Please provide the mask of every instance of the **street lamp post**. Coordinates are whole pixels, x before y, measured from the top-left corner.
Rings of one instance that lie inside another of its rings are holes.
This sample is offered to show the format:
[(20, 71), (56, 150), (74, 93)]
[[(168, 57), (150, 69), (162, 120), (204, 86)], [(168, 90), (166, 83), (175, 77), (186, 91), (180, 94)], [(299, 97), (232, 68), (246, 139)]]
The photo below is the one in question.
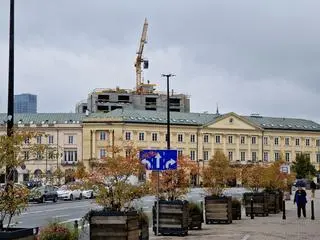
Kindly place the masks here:
[[(7, 119), (7, 137), (11, 137), (13, 133), (14, 119), (14, 0), (10, 0), (9, 26), (9, 57), (8, 78), (8, 98)], [(6, 181), (7, 183), (14, 180), (13, 171), (13, 170), (9, 163), (9, 167), (7, 164), (6, 169)], [(13, 157), (13, 152), (12, 155)]]

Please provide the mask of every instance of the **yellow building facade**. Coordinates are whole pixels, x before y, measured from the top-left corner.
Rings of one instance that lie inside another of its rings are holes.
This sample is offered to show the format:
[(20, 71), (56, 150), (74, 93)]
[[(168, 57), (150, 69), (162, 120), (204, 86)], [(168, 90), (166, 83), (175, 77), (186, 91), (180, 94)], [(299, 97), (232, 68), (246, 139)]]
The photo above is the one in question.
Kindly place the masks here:
[[(170, 117), (171, 129), (170, 139), (171, 149), (177, 149), (179, 154), (189, 156), (191, 160), (205, 165), (212, 156), (216, 150), (222, 150), (232, 163), (262, 162), (266, 163), (275, 161), (283, 157), (286, 162), (291, 163), (295, 160), (296, 155), (300, 153), (308, 154), (312, 163), (319, 169), (320, 161), (320, 125), (312, 121), (303, 119), (262, 117), (257, 115), (243, 116), (231, 112), (227, 114), (185, 113), (172, 112)], [(86, 165), (90, 168), (90, 163), (107, 155), (107, 147), (112, 145), (123, 146), (125, 153), (126, 143), (133, 143), (136, 147), (144, 149), (167, 149), (166, 137), (167, 127), (166, 112), (127, 110), (118, 109), (106, 114), (92, 114), (83, 120), (83, 159)]]

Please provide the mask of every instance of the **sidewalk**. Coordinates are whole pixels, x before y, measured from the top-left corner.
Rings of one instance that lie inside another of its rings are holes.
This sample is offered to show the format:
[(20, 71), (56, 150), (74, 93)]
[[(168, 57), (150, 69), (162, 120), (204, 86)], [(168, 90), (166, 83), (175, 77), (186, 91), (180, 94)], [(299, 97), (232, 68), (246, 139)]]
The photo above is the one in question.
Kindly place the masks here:
[[(150, 229), (150, 240), (195, 240), (276, 240), (283, 239), (298, 240), (320, 240), (320, 190), (316, 190), (316, 197), (314, 201), (315, 213), (315, 220), (311, 220), (311, 201), (308, 197), (307, 212), (307, 218), (297, 218), (296, 207), (293, 203), (293, 195), (291, 196), (291, 200), (286, 202), (286, 220), (282, 220), (282, 212), (275, 214), (271, 214), (267, 217), (256, 217), (253, 219), (245, 216), (244, 209), (242, 209), (242, 220), (234, 220), (232, 224), (211, 224), (209, 225), (203, 224), (203, 230), (190, 230), (188, 236), (184, 237), (176, 236), (155, 236), (151, 228)], [(89, 239), (88, 235), (81, 237), (81, 240), (85, 240)], [(310, 197), (310, 191), (307, 191), (308, 196)]]
[[(301, 240), (299, 239), (308, 240), (320, 240), (320, 193), (319, 189), (316, 193), (316, 199), (314, 200), (315, 212), (315, 220), (311, 220), (311, 200), (308, 198), (307, 211), (307, 218), (297, 219), (296, 207), (293, 203), (293, 196), (291, 196), (291, 200), (286, 202), (286, 220), (282, 220), (282, 211), (278, 214), (271, 214), (267, 217), (256, 217), (253, 219), (244, 215), (244, 208), (241, 216), (245, 216), (241, 220), (235, 220), (232, 224), (226, 225), (209, 225), (203, 224), (203, 230), (197, 231), (198, 230), (189, 231), (189, 235), (183, 239), (212, 240), (210, 239), (221, 240), (276, 240), (280, 239)], [(183, 237), (163, 236), (154, 236), (153, 232), (150, 232), (150, 239), (155, 240), (168, 240), (181, 239)], [(311, 191), (307, 191), (309, 197)]]

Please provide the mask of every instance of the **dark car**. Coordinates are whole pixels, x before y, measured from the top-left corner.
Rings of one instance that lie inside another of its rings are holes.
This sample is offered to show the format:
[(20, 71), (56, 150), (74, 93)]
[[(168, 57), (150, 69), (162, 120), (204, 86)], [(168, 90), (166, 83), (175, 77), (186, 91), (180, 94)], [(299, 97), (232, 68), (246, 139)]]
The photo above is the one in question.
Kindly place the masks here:
[(36, 187), (39, 187), (43, 185), (41, 181), (31, 180), (32, 181), (28, 181), (24, 183), (27, 187), (28, 189), (32, 189)]
[(54, 186), (48, 185), (44, 186), (42, 186), (34, 188), (31, 191), (29, 201), (32, 202), (44, 203), (46, 201), (50, 201), (57, 202), (58, 198), (58, 195), (56, 190)]

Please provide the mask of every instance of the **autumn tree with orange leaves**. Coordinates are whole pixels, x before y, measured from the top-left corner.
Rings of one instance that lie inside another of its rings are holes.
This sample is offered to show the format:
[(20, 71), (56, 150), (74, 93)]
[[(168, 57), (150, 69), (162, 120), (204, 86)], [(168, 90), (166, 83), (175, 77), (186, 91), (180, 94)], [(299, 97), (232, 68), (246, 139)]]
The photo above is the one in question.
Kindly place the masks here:
[[(131, 207), (130, 204), (135, 199), (142, 197), (148, 190), (147, 184), (141, 183), (139, 184), (131, 182), (133, 178), (138, 178), (139, 174), (143, 171), (144, 167), (140, 162), (138, 153), (138, 149), (131, 146), (125, 147), (127, 148), (114, 146), (107, 148), (108, 153), (106, 157), (96, 162), (91, 173), (82, 180), (86, 180), (87, 184), (94, 186), (98, 189), (98, 194), (96, 198), (96, 202), (107, 209), (114, 211), (123, 211), (126, 207)], [(127, 156), (124, 151), (131, 152)], [(83, 174), (83, 170), (80, 169), (79, 173)]]
[[(190, 176), (198, 172), (198, 167), (195, 162), (191, 160), (184, 156), (179, 156), (177, 163), (177, 170), (167, 170), (159, 172), (159, 191), (161, 199), (170, 200), (175, 200), (179, 199), (185, 195), (189, 190), (190, 185), (191, 187)], [(153, 193), (157, 192), (158, 183), (158, 179), (157, 172), (153, 172), (151, 178)]]
[(250, 188), (252, 191), (256, 192), (261, 188), (265, 188), (267, 185), (268, 180), (267, 177), (267, 166), (260, 164), (255, 164), (253, 165), (248, 165), (243, 167), (241, 176), (242, 180), (242, 184), (246, 187)]
[(205, 167), (203, 173), (203, 180), (204, 186), (211, 195), (220, 196), (224, 187), (225, 187), (228, 181), (235, 177), (235, 173), (233, 169), (231, 167), (229, 161), (223, 152), (218, 150), (219, 151), (216, 151), (214, 155), (209, 161), (208, 166)]

